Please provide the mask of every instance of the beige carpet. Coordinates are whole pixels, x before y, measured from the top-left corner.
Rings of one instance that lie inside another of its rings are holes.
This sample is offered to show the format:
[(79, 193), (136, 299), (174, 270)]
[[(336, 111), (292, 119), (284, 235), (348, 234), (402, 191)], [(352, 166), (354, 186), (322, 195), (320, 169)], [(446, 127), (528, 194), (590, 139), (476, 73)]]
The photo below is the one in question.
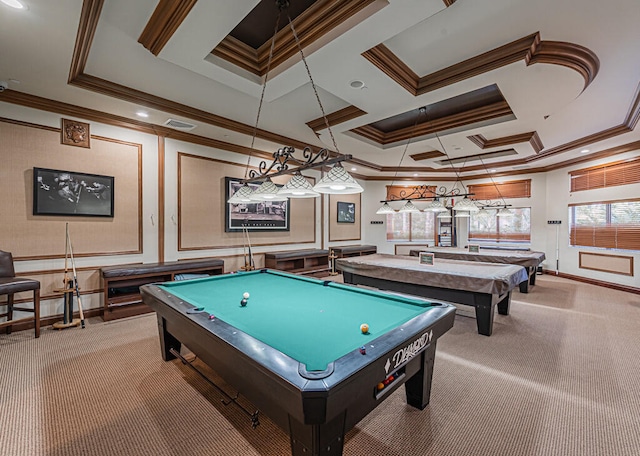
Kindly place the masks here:
[[(474, 319), (458, 316), (453, 329), (439, 340), (430, 406), (421, 412), (405, 405), (403, 388), (396, 392), (346, 436), (345, 455), (479, 455), (636, 456), (640, 454), (640, 296), (633, 295), (550, 276), (538, 276), (538, 284), (529, 295), (514, 291), (511, 316), (496, 315), (493, 336), (478, 336)], [(262, 414), (260, 426), (253, 430), (247, 416), (233, 405), (225, 406), (219, 393), (178, 361), (162, 362), (154, 314), (106, 323), (92, 318), (85, 329), (75, 328), (59, 331), (44, 327), (41, 339), (33, 339), (31, 330), (0, 336), (0, 456), (73, 455), (289, 455), (289, 437)]]

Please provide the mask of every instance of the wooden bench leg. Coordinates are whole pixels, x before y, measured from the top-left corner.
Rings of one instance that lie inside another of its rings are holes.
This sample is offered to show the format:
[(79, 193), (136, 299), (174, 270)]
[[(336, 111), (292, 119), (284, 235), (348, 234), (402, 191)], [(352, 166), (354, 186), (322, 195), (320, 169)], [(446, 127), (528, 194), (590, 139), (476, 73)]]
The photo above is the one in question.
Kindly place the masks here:
[(35, 338), (40, 338), (40, 289), (35, 289), (34, 292), (34, 312), (35, 334)]

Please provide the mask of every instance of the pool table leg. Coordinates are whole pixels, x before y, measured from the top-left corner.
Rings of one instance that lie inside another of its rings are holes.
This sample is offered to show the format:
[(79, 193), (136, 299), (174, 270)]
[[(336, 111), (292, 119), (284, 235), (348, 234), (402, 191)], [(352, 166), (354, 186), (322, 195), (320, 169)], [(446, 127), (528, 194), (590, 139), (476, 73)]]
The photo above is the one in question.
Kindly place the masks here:
[(161, 353), (162, 357), (164, 361), (168, 361), (174, 359), (175, 357), (170, 351), (172, 348), (179, 352), (181, 347), (181, 342), (168, 332), (166, 328), (166, 321), (163, 317), (158, 314), (157, 318), (159, 333)]
[(476, 313), (477, 329), (479, 334), (487, 336), (491, 336), (492, 332), (494, 316), (494, 306), (490, 304), (488, 305), (476, 305), (475, 312)]
[(292, 456), (339, 456), (343, 454), (343, 450), (345, 429), (346, 410), (325, 424), (306, 425), (289, 417), (289, 430), (291, 442)]
[(420, 370), (405, 382), (406, 402), (410, 405), (421, 410), (429, 404), (431, 387), (436, 348), (436, 341), (434, 340), (424, 351), (421, 356), (423, 356), (423, 362)]

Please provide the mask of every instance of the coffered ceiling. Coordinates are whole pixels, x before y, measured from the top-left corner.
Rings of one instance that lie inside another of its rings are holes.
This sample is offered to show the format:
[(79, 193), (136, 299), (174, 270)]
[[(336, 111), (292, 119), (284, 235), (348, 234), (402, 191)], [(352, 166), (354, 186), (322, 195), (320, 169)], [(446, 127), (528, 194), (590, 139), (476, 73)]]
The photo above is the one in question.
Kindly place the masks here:
[[(10, 87), (0, 94), (0, 108), (16, 103), (91, 121), (99, 121), (248, 155), (261, 98), (262, 104), (254, 145), (257, 157), (265, 157), (284, 145), (322, 147), (353, 156), (347, 165), (360, 179), (455, 179), (454, 166), (464, 179), (485, 176), (490, 170), (495, 176), (542, 171), (640, 149), (640, 133), (636, 126), (640, 113), (640, 26), (640, 3), (636, 0), (537, 0), (291, 0), (291, 6), (280, 14), (274, 0), (199, 1), (195, 0), (23, 0), (29, 9), (19, 11), (0, 4), (0, 76)], [(301, 60), (289, 21), (290, 17), (308, 62), (309, 73)], [(136, 116), (142, 110), (148, 118)]]

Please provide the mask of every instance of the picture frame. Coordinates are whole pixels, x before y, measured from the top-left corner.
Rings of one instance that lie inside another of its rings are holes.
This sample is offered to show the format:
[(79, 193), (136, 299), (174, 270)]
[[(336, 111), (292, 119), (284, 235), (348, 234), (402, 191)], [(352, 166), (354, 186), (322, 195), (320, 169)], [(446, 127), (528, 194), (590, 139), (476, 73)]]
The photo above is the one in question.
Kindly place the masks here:
[(90, 148), (90, 125), (91, 124), (63, 118), (61, 128), (61, 144), (87, 148)]
[(424, 265), (434, 265), (434, 260), (435, 256), (434, 253), (426, 252), (420, 252), (419, 255), (419, 264)]
[(33, 167), (33, 215), (74, 216), (99, 217), (114, 217), (114, 177), (79, 172)]
[(479, 253), (480, 249), (480, 246), (476, 244), (469, 244), (468, 247), (468, 252), (471, 253)]
[(355, 203), (349, 202), (342, 202), (338, 201), (337, 204), (337, 223), (355, 223)]
[[(225, 232), (240, 232), (244, 230), (253, 231), (290, 231), (290, 202), (288, 199), (284, 201), (258, 201), (249, 203), (231, 204), (226, 202), (242, 186), (241, 179), (225, 177), (225, 228)], [(248, 185), (253, 189), (258, 187), (260, 183), (249, 183)]]

